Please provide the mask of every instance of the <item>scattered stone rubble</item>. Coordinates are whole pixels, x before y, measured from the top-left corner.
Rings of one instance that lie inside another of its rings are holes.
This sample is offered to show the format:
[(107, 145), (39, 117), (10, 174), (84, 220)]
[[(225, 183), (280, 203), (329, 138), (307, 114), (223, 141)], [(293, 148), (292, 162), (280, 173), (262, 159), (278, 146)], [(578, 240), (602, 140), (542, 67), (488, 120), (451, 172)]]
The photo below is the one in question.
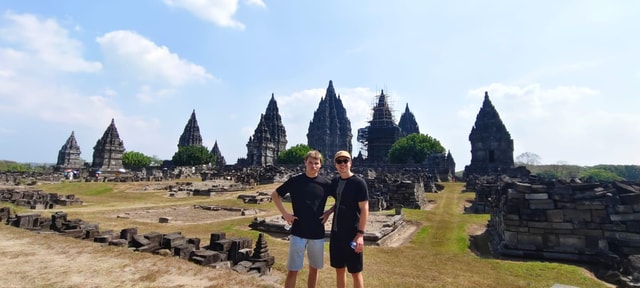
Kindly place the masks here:
[(17, 206), (40, 210), (47, 209), (53, 209), (58, 206), (63, 206), (82, 205), (84, 202), (74, 197), (76, 196), (72, 194), (66, 195), (60, 195), (56, 193), (46, 193), (41, 190), (26, 190), (11, 188), (0, 188), (0, 202), (8, 202)]
[(491, 215), (487, 228), (490, 238), (490, 250), (497, 256), (510, 256), (567, 261), (581, 261), (589, 263), (594, 267), (596, 276), (619, 287), (640, 287), (640, 281), (640, 241), (640, 182), (585, 183), (560, 181), (540, 182), (534, 176), (527, 179), (515, 179), (504, 176), (488, 176), (475, 179), (466, 189), (482, 192), (477, 194), (477, 199)]
[(67, 219), (67, 213), (59, 211), (49, 217), (41, 217), (39, 213), (23, 213), (12, 215), (8, 207), (0, 207), (0, 221), (5, 221), (9, 225), (41, 233), (57, 233), (64, 236), (90, 241), (102, 244), (127, 248), (133, 251), (153, 253), (159, 255), (175, 257), (201, 265), (217, 269), (224, 268), (229, 268), (240, 273), (249, 274), (268, 275), (275, 261), (275, 257), (270, 255), (267, 242), (261, 232), (254, 247), (250, 238), (227, 238), (225, 232), (215, 232), (210, 234), (209, 246), (201, 247), (201, 239), (185, 237), (181, 232), (176, 232), (165, 234), (154, 232), (139, 234), (137, 228), (129, 228), (116, 232), (111, 230), (100, 231), (97, 224), (91, 224), (78, 219)]
[(242, 194), (237, 197), (237, 199), (239, 199), (243, 201), (243, 203), (256, 204), (263, 204), (272, 202), (271, 193), (263, 191), (259, 191), (254, 194)]

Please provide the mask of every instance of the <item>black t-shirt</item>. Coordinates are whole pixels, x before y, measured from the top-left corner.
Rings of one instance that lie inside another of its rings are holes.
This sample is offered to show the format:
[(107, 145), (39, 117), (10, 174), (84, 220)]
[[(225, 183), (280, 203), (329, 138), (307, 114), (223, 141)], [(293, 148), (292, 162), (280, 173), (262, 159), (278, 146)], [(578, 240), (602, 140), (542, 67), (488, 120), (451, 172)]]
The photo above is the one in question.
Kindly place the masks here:
[(320, 218), (324, 211), (329, 192), (330, 181), (326, 177), (320, 176), (314, 178), (310, 178), (303, 173), (292, 177), (276, 189), (277, 193), (282, 197), (290, 193), (293, 209), (293, 213), (297, 218), (293, 223), (290, 234), (307, 239), (320, 239), (324, 238), (325, 233), (323, 225)]
[[(360, 213), (359, 202), (364, 201), (368, 201), (368, 190), (366, 182), (360, 177), (354, 175), (346, 179), (341, 179), (340, 176), (335, 177), (331, 182), (330, 195), (336, 199), (336, 209), (333, 216), (332, 230), (332, 234), (336, 232), (342, 234), (354, 233), (358, 228), (360, 217)], [(340, 195), (337, 194), (340, 180), (344, 182), (344, 187)]]

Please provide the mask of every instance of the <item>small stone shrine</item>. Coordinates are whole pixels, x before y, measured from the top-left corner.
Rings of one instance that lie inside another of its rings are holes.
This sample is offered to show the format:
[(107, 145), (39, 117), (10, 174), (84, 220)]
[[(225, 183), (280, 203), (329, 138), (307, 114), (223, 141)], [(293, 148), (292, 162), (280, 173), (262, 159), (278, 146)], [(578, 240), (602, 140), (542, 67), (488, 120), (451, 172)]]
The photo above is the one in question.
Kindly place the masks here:
[(309, 125), (307, 136), (307, 145), (321, 152), (326, 158), (330, 159), (337, 151), (344, 150), (350, 152), (352, 151), (352, 139), (351, 124), (339, 95), (336, 94), (332, 81), (330, 80), (325, 96), (321, 99), (317, 109), (314, 113), (313, 118)]
[(121, 140), (115, 125), (114, 118), (110, 123), (103, 135), (96, 143), (94, 147), (92, 167), (94, 169), (101, 170), (102, 172), (109, 171), (116, 171), (120, 169), (123, 169), (122, 158), (125, 148), (122, 140)]
[(486, 175), (501, 172), (514, 167), (513, 153), (514, 149), (514, 144), (510, 134), (507, 130), (496, 109), (490, 100), (487, 92), (485, 92), (484, 100), (481, 108), (476, 118), (476, 121), (470, 133), (469, 138), (471, 145), (471, 159), (470, 164), (465, 167), (463, 176), (466, 180), (472, 174)]
[(210, 152), (215, 158), (214, 163), (212, 163), (214, 167), (220, 168), (225, 166), (226, 165), (226, 161), (219, 148), (217, 140), (216, 140), (213, 147)]
[(62, 171), (68, 169), (76, 170), (82, 168), (84, 164), (84, 160), (80, 158), (81, 151), (79, 145), (78, 146), (73, 130), (71, 134), (59, 151), (56, 165), (55, 169), (58, 171)]

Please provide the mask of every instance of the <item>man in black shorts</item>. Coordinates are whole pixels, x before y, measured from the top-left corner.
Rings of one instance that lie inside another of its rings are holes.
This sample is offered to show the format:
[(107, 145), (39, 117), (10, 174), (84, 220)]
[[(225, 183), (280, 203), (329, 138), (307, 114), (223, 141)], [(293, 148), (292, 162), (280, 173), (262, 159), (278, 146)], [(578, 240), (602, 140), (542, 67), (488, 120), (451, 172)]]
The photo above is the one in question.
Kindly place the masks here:
[[(346, 151), (338, 151), (334, 157), (335, 166), (340, 175), (331, 180), (331, 196), (335, 198), (336, 203), (332, 209), (334, 213), (330, 241), (330, 265), (336, 269), (337, 287), (346, 287), (346, 271), (352, 275), (354, 288), (360, 288), (364, 287), (362, 272), (363, 268), (364, 231), (369, 212), (368, 195), (368, 189), (365, 181), (351, 172), (351, 154)], [(354, 249), (351, 246), (351, 242), (355, 243)]]

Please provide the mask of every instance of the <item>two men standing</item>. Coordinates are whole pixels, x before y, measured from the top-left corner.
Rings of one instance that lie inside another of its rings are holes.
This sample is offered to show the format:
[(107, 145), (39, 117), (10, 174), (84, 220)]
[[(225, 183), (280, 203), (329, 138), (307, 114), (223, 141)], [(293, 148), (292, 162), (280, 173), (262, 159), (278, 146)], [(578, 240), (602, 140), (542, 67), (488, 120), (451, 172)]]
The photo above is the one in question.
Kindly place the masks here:
[[(273, 201), (287, 223), (292, 224), (289, 254), (287, 265), (288, 272), (284, 287), (295, 287), (297, 272), (302, 269), (305, 249), (309, 258), (309, 268), (308, 287), (316, 287), (318, 271), (323, 265), (324, 231), (324, 224), (330, 215), (334, 212), (330, 240), (330, 265), (336, 269), (337, 287), (346, 287), (346, 272), (351, 273), (354, 283), (354, 287), (364, 287), (362, 274), (363, 266), (364, 232), (368, 216), (368, 191), (365, 181), (351, 172), (351, 155), (346, 151), (339, 151), (334, 155), (335, 166), (339, 175), (330, 181), (318, 174), (322, 164), (322, 155), (316, 150), (307, 153), (305, 157), (305, 173), (293, 177), (277, 188), (272, 194)], [(282, 204), (280, 197), (287, 194), (291, 195), (293, 214), (288, 213)], [(324, 211), (328, 195), (335, 199), (335, 205), (328, 210)], [(350, 247), (351, 242), (355, 243), (355, 248)]]

